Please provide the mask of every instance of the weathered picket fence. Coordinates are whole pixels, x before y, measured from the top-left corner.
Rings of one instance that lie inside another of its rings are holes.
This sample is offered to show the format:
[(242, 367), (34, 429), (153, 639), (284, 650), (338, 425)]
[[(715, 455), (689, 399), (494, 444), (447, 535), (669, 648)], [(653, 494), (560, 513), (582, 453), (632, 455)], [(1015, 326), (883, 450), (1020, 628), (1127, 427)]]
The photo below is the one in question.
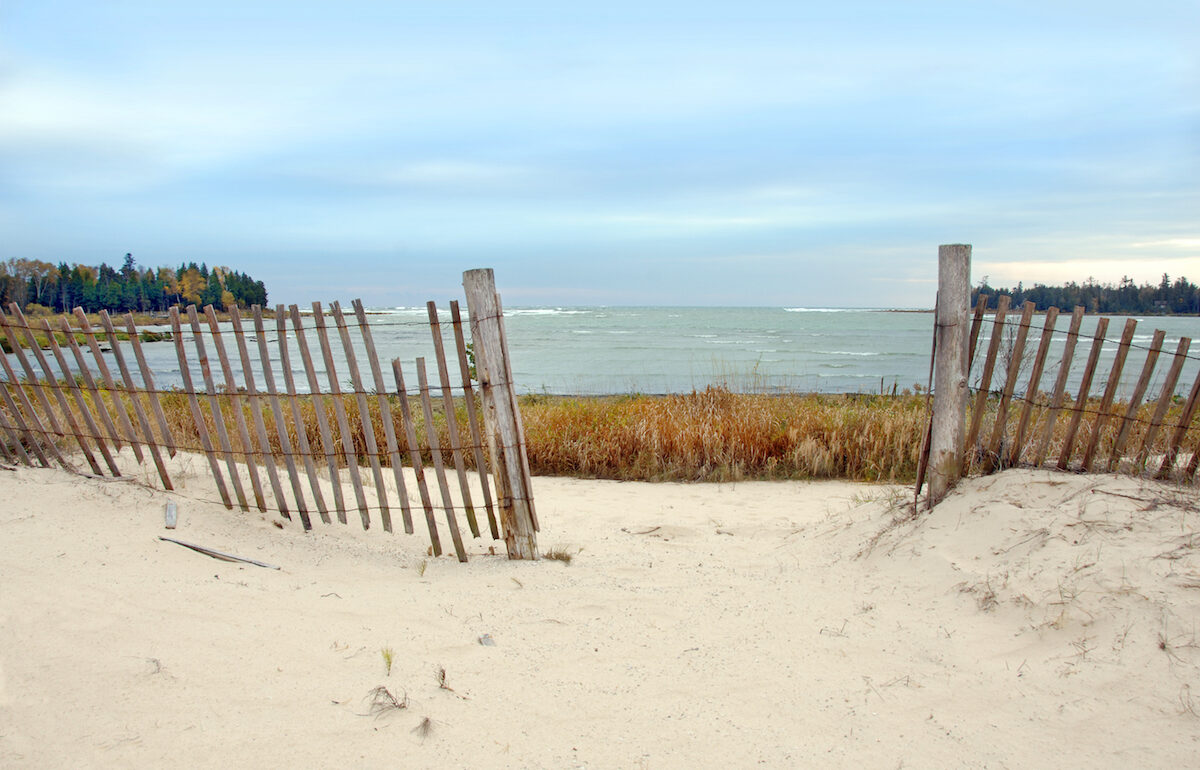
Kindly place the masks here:
[[(485, 511), (490, 537), (504, 540), (510, 558), (537, 559), (537, 524), (519, 409), (512, 384), (502, 310), (491, 269), (464, 272), (471, 341), (467, 346), (458, 302), (450, 303), (452, 352), (448, 358), (436, 303), (427, 305), (438, 379), (431, 384), (424, 357), (415, 360), (416, 387), (398, 359), (390, 361), (390, 382), (378, 358), (367, 313), (357, 299), (348, 315), (336, 301), (326, 311), (314, 302), (308, 326), (298, 306), (275, 306), (274, 323), (276, 358), (272, 358), (268, 320), (259, 306), (244, 320), (235, 306), (224, 329), (212, 307), (171, 309), (170, 324), (183, 387), (158, 389), (132, 315), (123, 316), (121, 327), (103, 311), (99, 330), (76, 308), (74, 326), (64, 317), (32, 323), (15, 304), (0, 319), (12, 356), (0, 355), (4, 378), (0, 382), (0, 452), (10, 461), (76, 469), (79, 454), (94, 475), (122, 476), (121, 450), (126, 444), (139, 465), (150, 459), (164, 490), (174, 487), (164, 456), (190, 450), (204, 455), (222, 502), (229, 509), (276, 511), (289, 520), (294, 512), (306, 530), (312, 528), (314, 515), (327, 525), (357, 510), (365, 530), (377, 519), (385, 531), (393, 531), (392, 512), (398, 508), (405, 533), (413, 533), (414, 508), (423, 511), (433, 555), (443, 553), (435, 511), (441, 509), (458, 560), (467, 558), (457, 515), (463, 514), (472, 537), (482, 537), (479, 513)], [(191, 423), (170, 425), (164, 403), (174, 402), (176, 415), (184, 398)], [(370, 380), (360, 367), (354, 336), (358, 337)], [(360, 459), (366, 457), (371, 482), (365, 485)], [(430, 467), (439, 493), (435, 498), (427, 477)], [(344, 370), (339, 373), (334, 350), (339, 344)], [(295, 364), (306, 380), (298, 385)], [(354, 501), (345, 498), (347, 481)]]
[[(1147, 345), (1135, 343), (1138, 319), (1127, 318), (1116, 342), (1108, 336), (1111, 318), (1098, 317), (1088, 345), (1081, 347), (1084, 307), (1075, 307), (1065, 330), (1060, 329), (1060, 310), (1052, 307), (1036, 317), (1034, 303), (1026, 302), (1016, 316), (1011, 311), (1011, 297), (1000, 296), (987, 322), (989, 297), (980, 295), (972, 314), (967, 309), (970, 245), (941, 246), (941, 276), (935, 324), (934, 363), (937, 370), (929, 432), (918, 469), (917, 494), (928, 474), (930, 481), (929, 504), (936, 504), (956, 478), (971, 473), (988, 473), (1011, 466), (1046, 467), (1083, 472), (1120, 472), (1192, 483), (1200, 461), (1200, 430), (1192, 427), (1200, 401), (1200, 370), (1184, 396), (1180, 377), (1189, 363), (1196, 369), (1197, 357), (1189, 355), (1191, 339), (1183, 335), (1165, 357), (1166, 333), (1156, 329)], [(981, 351), (984, 328), (989, 328), (986, 352)], [(1088, 350), (1081, 370), (1077, 362), (1085, 346)], [(1164, 371), (1158, 364), (1165, 358), (1171, 361)], [(1030, 344), (1031, 331), (1036, 334), (1036, 347)], [(1105, 373), (1101, 361), (1111, 356)]]
[[(1165, 332), (1155, 329), (1148, 346), (1135, 343), (1138, 319), (1126, 318), (1118, 341), (1108, 337), (1111, 318), (1098, 318), (1074, 393), (1067, 388), (1077, 369), (1084, 308), (1074, 307), (1067, 331), (1058, 330), (1059, 309), (1050, 307), (1035, 324), (1033, 303), (1026, 302), (1017, 318), (1010, 314), (1010, 297), (1000, 296), (994, 309), (986, 356), (973, 376), (978, 377), (967, 435), (965, 471), (990, 472), (998, 468), (1022, 464), (1038, 467), (1048, 463), (1062, 470), (1125, 472), (1192, 481), (1200, 456), (1196, 451), (1200, 431), (1190, 431), (1200, 398), (1200, 372), (1185, 397), (1179, 392), (1180, 376), (1189, 358), (1191, 339), (1181, 335), (1173, 352), (1164, 357)], [(989, 298), (981, 295), (974, 312), (969, 343), (974, 359)], [(1052, 388), (1041, 389), (1051, 349), (1056, 340), (1063, 343)], [(1099, 364), (1106, 347), (1114, 354), (1106, 374)], [(1036, 350), (1028, 349), (1030, 331), (1039, 332)], [(1171, 361), (1164, 371), (1158, 365), (1165, 358)], [(1181, 454), (1189, 459), (1179, 464)]]

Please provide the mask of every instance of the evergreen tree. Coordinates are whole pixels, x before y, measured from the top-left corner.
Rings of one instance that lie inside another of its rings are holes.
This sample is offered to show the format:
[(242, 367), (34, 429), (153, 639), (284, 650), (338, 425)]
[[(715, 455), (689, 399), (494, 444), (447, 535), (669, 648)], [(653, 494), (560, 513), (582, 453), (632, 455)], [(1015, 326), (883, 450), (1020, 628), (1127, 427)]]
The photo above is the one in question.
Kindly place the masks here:
[(243, 273), (220, 266), (209, 269), (205, 262), (198, 265), (193, 261), (175, 268), (140, 269), (131, 253), (126, 253), (119, 271), (104, 262), (95, 267), (61, 262), (56, 266), (48, 262), (26, 259), (10, 259), (0, 263), (0, 303), (14, 302), (23, 308), (36, 303), (68, 314), (77, 305), (89, 313), (104, 309), (114, 313), (163, 311), (180, 304), (212, 305), (219, 310), (226, 310), (234, 304), (244, 308), (254, 304), (266, 306), (267, 294), (264, 284)]

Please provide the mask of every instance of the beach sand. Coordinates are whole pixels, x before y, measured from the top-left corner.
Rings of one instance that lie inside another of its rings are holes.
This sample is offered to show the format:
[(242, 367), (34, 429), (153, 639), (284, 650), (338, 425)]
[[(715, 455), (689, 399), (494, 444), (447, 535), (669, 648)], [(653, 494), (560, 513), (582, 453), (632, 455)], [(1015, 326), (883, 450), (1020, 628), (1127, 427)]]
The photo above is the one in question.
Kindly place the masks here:
[[(542, 550), (564, 549), (572, 561), (519, 562), (487, 554), (491, 540), (472, 541), (470, 564), (426, 556), (427, 539), (333, 525), (306, 534), (294, 523), (196, 500), (216, 498), (201, 458), (182, 456), (173, 461), (179, 494), (43, 469), (0, 469), (0, 766), (9, 767), (789, 767), (1194, 767), (1200, 746), (1200, 501), (1194, 492), (1135, 479), (1015, 470), (965, 482), (942, 505), (916, 522), (895, 523), (895, 502), (911, 495), (910, 488), (844, 483), (646, 484), (535, 478)], [(280, 566), (279, 570), (219, 561), (157, 538), (162, 534)], [(178, 502), (179, 529), (163, 529), (166, 500)], [(406, 708), (380, 709), (381, 686)]]

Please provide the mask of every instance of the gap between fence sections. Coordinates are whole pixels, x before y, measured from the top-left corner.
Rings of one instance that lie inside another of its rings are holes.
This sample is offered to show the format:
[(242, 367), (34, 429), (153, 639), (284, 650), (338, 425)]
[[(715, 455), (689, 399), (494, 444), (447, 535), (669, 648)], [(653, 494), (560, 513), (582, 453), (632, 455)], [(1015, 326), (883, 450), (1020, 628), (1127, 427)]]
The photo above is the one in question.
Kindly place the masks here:
[[(396, 512), (406, 533), (414, 533), (414, 518), (424, 518), (433, 554), (442, 554), (441, 518), (458, 559), (467, 560), (458, 519), (464, 517), (469, 536), (501, 538), (498, 509), (532, 496), (526, 476), (516, 494), (492, 495), (497, 461), (492, 426), (487, 425), (489, 389), (475, 386), (471, 360), (485, 351), (467, 344), (458, 303), (452, 301), (447, 341), (435, 302), (427, 305), (434, 352), (432, 377), (423, 357), (408, 365), (392, 359), (390, 378), (378, 358), (363, 304), (356, 299), (349, 314), (335, 301), (327, 310), (313, 302), (311, 316), (295, 306), (276, 306), (273, 350), (262, 311), (257, 305), (246, 320), (232, 307), (228, 326), (222, 328), (212, 307), (170, 310), (172, 343), (184, 387), (158, 390), (131, 314), (124, 315), (122, 332), (105, 311), (97, 329), (78, 308), (72, 326), (66, 318), (32, 324), (15, 304), (0, 314), (0, 326), (14, 354), (0, 356), (0, 433), (0, 453), (7, 461), (47, 467), (55, 463), (75, 472), (79, 456), (94, 475), (123, 476), (122, 451), (127, 444), (139, 466), (151, 459), (163, 489), (174, 489), (165, 458), (183, 450), (204, 457), (222, 503), (229, 509), (273, 511), (310, 529), (315, 517), (328, 524), (357, 513), (364, 530), (376, 524), (390, 533)], [(523, 439), (511, 458), (528, 472)], [(292, 362), (298, 362), (308, 393), (299, 392)], [(502, 349), (487, 354), (504, 362)], [(340, 345), (341, 370), (333, 352)]]

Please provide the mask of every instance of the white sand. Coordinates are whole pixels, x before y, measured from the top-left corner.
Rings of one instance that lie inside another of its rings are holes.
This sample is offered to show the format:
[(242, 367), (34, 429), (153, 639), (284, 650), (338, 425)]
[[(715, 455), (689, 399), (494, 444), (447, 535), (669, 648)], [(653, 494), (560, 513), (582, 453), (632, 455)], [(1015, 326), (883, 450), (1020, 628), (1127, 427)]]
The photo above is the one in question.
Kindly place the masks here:
[[(1200, 511), (1196, 494), (1132, 479), (1016, 471), (970, 481), (920, 524), (892, 528), (866, 556), (859, 553), (890, 519), (887, 501), (906, 489), (843, 483), (639, 484), (536, 478), (543, 550), (562, 545), (577, 555), (571, 563), (520, 563), (485, 554), (491, 541), (473, 541), (473, 560), (426, 559), (424, 538), (318, 525), (314, 534), (185, 496), (214, 497), (199, 460), (189, 458), (176, 537), (282, 566), (281, 571), (226, 563), (162, 541), (165, 493), (124, 482), (91, 480), (49, 470), (0, 470), (0, 767), (798, 767), (1194, 767), (1200, 746)], [(408, 708), (371, 716), (371, 691), (379, 685), (408, 700)], [(389, 676), (380, 650), (395, 651)]]

